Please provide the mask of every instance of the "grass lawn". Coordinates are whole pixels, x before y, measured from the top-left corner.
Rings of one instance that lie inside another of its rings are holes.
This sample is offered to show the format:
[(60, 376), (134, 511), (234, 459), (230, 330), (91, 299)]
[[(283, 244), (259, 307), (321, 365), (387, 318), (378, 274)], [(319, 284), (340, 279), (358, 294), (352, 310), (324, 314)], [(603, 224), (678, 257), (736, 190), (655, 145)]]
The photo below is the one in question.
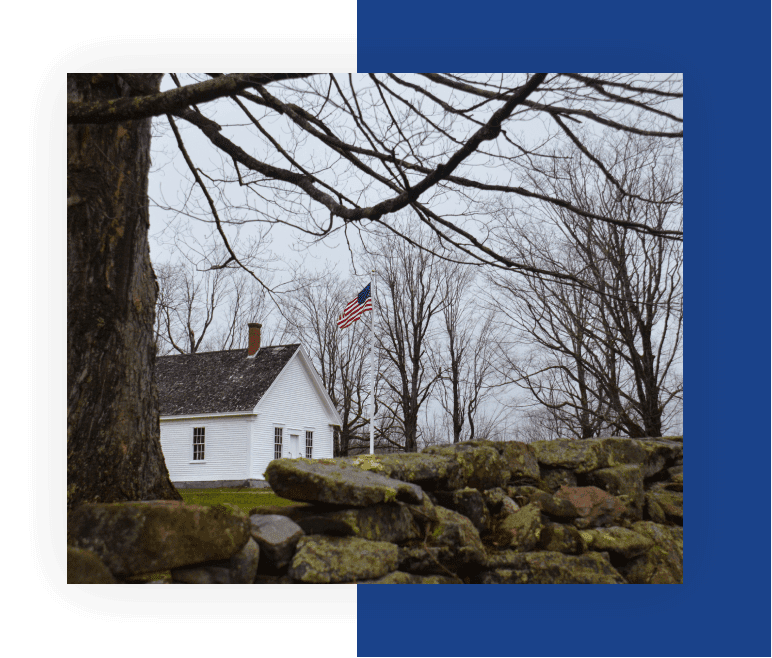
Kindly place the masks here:
[[(234, 503), (247, 514), (255, 507), (268, 506), (287, 506), (295, 502), (275, 495), (270, 489), (230, 488), (218, 488), (214, 489), (177, 489), (186, 503), (210, 506), (223, 503)], [(171, 572), (167, 570), (134, 576), (131, 580), (138, 583), (153, 581), (171, 582)]]
[(213, 489), (177, 489), (186, 503), (209, 506), (225, 503), (235, 504), (247, 514), (255, 507), (268, 506), (284, 506), (294, 504), (294, 502), (275, 495), (270, 489), (236, 488), (217, 488)]

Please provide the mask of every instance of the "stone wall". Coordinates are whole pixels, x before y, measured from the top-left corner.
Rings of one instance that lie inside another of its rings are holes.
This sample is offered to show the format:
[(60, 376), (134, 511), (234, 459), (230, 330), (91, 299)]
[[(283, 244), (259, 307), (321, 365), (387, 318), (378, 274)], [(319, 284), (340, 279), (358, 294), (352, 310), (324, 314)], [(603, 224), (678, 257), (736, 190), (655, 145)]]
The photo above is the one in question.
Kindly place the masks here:
[(286, 459), (271, 462), (265, 475), (275, 493), (298, 503), (285, 507), (256, 508), (247, 516), (233, 506), (204, 507), (169, 501), (83, 505), (68, 514), (68, 582), (155, 582), (142, 574), (170, 570), (172, 583), (373, 583), (381, 584), (682, 583), (683, 574), (683, 444), (681, 436), (662, 439), (613, 438), (525, 443), (477, 441), (426, 448), (422, 453), (364, 456), (324, 460)]

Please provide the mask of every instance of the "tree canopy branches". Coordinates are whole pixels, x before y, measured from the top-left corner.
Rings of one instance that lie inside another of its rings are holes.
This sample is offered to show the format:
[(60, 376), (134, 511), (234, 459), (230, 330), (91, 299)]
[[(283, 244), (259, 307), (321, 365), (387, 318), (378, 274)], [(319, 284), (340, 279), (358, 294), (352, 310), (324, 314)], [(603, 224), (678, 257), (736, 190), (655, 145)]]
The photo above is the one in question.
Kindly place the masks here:
[[(187, 214), (215, 223), (233, 261), (242, 261), (230, 244), (224, 226), (241, 226), (250, 221), (287, 224), (317, 241), (351, 226), (364, 233), (381, 226), (400, 234), (393, 215), (409, 210), (413, 220), (426, 225), (459, 260), (543, 276), (580, 286), (587, 285), (580, 275), (542, 268), (516, 259), (491, 231), (489, 208), (502, 198), (525, 213), (531, 204), (544, 202), (583, 218), (670, 240), (682, 240), (682, 229), (650, 225), (632, 217), (593, 211), (531, 185), (531, 175), (555, 157), (556, 147), (568, 145), (600, 171), (622, 196), (633, 194), (624, 181), (611, 177), (612, 166), (587, 138), (608, 130), (674, 143), (684, 136), (679, 108), (682, 93), (680, 77), (622, 74), (374, 75), (272, 74), (231, 74), (192, 75), (192, 82), (164, 92), (144, 93), (140, 76), (116, 73), (118, 99), (105, 101), (68, 103), (68, 123), (113, 122), (152, 116), (181, 118), (201, 132), (222, 162), (216, 174), (203, 156), (186, 156), (193, 186), (186, 205), (201, 195), (203, 208)], [(217, 98), (244, 114), (248, 124), (235, 127), (214, 119)], [(235, 223), (221, 212), (230, 203), (243, 219)], [(179, 130), (172, 125), (180, 145)]]
[(121, 121), (142, 119), (181, 111), (190, 106), (229, 96), (244, 89), (261, 85), (273, 81), (304, 77), (311, 74), (278, 74), (231, 74), (168, 91), (151, 93), (142, 84), (139, 78), (130, 74), (110, 74), (114, 77), (125, 77), (130, 87), (139, 91), (140, 96), (122, 97), (112, 100), (87, 102), (67, 101), (67, 124), (108, 123)]

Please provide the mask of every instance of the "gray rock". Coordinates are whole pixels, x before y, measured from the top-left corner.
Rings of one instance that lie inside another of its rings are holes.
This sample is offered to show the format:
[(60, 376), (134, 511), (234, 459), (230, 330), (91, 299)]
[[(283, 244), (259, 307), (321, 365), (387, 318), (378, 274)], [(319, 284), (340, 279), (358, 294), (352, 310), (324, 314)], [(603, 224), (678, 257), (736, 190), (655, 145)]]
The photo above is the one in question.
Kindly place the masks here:
[(106, 504), (84, 504), (68, 513), (67, 544), (95, 551), (114, 576), (120, 576), (152, 572), (199, 564), (211, 560), (228, 559), (242, 548), (249, 538), (249, 523), (246, 516), (222, 505), (209, 507), (188, 504), (176, 501), (144, 501)]
[(642, 555), (630, 561), (626, 567), (625, 575), (630, 583), (643, 584), (681, 584), (683, 580), (683, 528), (676, 526), (665, 526), (647, 521), (633, 523), (632, 529), (639, 534), (649, 538), (653, 541), (654, 547)]
[(196, 584), (252, 584), (257, 571), (260, 552), (258, 545), (251, 536), (243, 548), (228, 560), (213, 561), (203, 564), (181, 569), (173, 569), (171, 573), (173, 582)]
[(642, 520), (644, 503), (644, 489), (643, 470), (640, 464), (625, 464), (618, 466), (601, 469), (588, 473), (586, 477), (587, 484), (596, 486), (613, 495), (624, 499), (623, 501), (633, 512), (633, 516), (638, 520)]
[(459, 463), (454, 457), (447, 455), (420, 453), (406, 453), (402, 454), (372, 455), (364, 455), (352, 458), (343, 458), (348, 462), (360, 469), (381, 474), (391, 478), (416, 484), (426, 491), (451, 490), (463, 487), (463, 479)]
[(645, 494), (646, 502), (646, 511), (649, 518), (656, 523), (665, 524), (669, 523), (683, 525), (683, 493), (679, 492), (662, 489), (652, 489)]
[(544, 526), (539, 506), (534, 503), (530, 503), (515, 513), (503, 518), (498, 524), (492, 536), (493, 543), (501, 548), (511, 548), (518, 551), (530, 551), (539, 546), (541, 532)]
[(541, 471), (542, 475), (541, 481), (553, 494), (562, 486), (577, 486), (577, 476), (573, 470), (565, 468), (553, 468), (543, 467)]
[(545, 522), (540, 534), (539, 544), (538, 549), (544, 551), (550, 551), (571, 554), (582, 554), (586, 549), (585, 543), (580, 532), (575, 527), (558, 523)]
[(299, 501), (361, 507), (398, 500), (413, 503), (420, 503), (423, 497), (423, 491), (417, 485), (389, 478), (377, 473), (362, 470), (344, 461), (326, 460), (283, 459), (271, 461), (265, 472), (265, 477), (277, 495), (293, 500)]
[(304, 533), (298, 524), (285, 516), (277, 515), (266, 515), (254, 514), (249, 517), (251, 528), (251, 535), (258, 545), (260, 550), (261, 562), (259, 566), (263, 567), (262, 560), (269, 569), (280, 570), (288, 565), (293, 556), (298, 542)]
[(478, 445), (476, 441), (463, 443), (437, 446), (430, 446), (424, 449), (422, 454), (445, 455), (455, 458), (460, 466), (460, 471), (463, 481), (462, 486), (475, 488), (481, 491), (505, 485), (509, 479), (510, 473), (506, 462), (496, 449), (487, 444), (492, 442), (485, 442), (485, 445)]
[(483, 533), (487, 532), (490, 528), (491, 519), (482, 494), (476, 489), (468, 487), (451, 492), (436, 492), (437, 499), (440, 505), (453, 510), (467, 517), (479, 532)]
[(650, 538), (627, 528), (616, 526), (606, 528), (582, 530), (580, 534), (586, 545), (588, 550), (609, 552), (629, 559), (640, 555), (648, 551), (655, 544)]
[(67, 545), (67, 584), (112, 584), (117, 583), (115, 579), (96, 553), (92, 551)]
[(376, 542), (354, 537), (326, 537), (319, 535), (303, 536), (298, 543), (296, 552), (289, 567), (288, 575), (293, 581), (301, 583), (353, 583), (358, 581), (379, 578), (396, 569), (399, 559), (399, 548), (393, 544), (385, 542)]
[(626, 584), (625, 579), (602, 554), (594, 552), (586, 553), (582, 555), (567, 555), (559, 552), (541, 551), (525, 553), (518, 553), (514, 551), (505, 551), (498, 554), (490, 556), (488, 562), (488, 569), (480, 574), (479, 581), (484, 584)]
[(230, 570), (228, 566), (197, 566), (195, 567), (175, 569), (171, 570), (172, 580), (173, 583), (195, 584), (230, 584)]

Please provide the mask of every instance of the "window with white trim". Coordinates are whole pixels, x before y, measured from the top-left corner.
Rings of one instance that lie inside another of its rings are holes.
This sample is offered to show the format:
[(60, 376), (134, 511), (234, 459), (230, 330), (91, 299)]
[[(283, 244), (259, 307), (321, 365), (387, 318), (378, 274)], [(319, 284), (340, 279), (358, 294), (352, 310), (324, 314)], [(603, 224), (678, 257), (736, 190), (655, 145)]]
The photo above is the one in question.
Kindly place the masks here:
[(307, 459), (312, 459), (313, 437), (313, 431), (305, 431), (306, 438), (305, 443), (306, 450), (305, 451), (305, 455)]
[(282, 456), (283, 430), (284, 429), (280, 427), (276, 427), (274, 431), (274, 459), (280, 459)]
[(205, 457), (205, 428), (201, 427), (193, 428), (193, 461), (203, 461)]

